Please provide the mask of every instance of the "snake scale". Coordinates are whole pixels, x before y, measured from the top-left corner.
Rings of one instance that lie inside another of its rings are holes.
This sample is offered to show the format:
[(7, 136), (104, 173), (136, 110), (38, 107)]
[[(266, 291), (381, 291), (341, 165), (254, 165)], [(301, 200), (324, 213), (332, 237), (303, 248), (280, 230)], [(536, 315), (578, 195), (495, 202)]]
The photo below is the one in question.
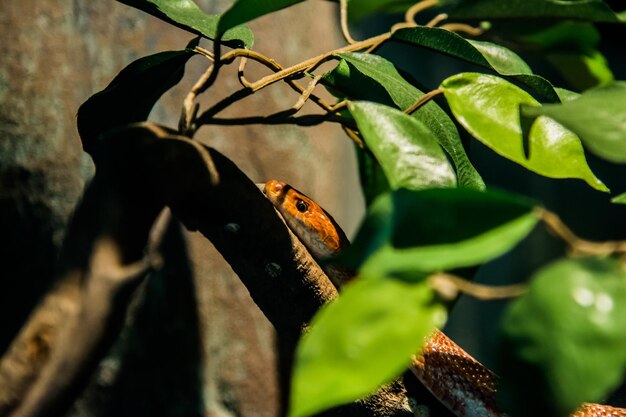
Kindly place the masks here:
[[(415, 356), (411, 365), (411, 370), (427, 389), (450, 410), (459, 417), (479, 416), (484, 417), (499, 417), (505, 415), (496, 407), (496, 376), (439, 330), (435, 330), (427, 340), (420, 353)], [(289, 227), (304, 244), (315, 259), (323, 260), (336, 255), (349, 244), (346, 235), (332, 217), (313, 200), (287, 184), (276, 180), (268, 180), (263, 190), (267, 197), (281, 214)], [(585, 403), (571, 417), (626, 417), (626, 409), (597, 404)], [(355, 275), (336, 266), (328, 265), (324, 269), (338, 289)]]

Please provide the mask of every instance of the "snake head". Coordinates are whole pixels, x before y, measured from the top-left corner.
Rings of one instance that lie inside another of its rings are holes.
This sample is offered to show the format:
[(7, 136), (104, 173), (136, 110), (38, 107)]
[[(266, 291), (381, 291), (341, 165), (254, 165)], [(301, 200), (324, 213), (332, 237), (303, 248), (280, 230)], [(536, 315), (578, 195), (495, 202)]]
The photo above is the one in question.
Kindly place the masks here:
[(305, 245), (316, 259), (321, 260), (336, 255), (349, 244), (347, 238), (344, 233), (332, 217), (313, 200), (284, 182), (274, 180), (270, 180), (265, 183), (264, 193), (281, 214), (289, 227)]

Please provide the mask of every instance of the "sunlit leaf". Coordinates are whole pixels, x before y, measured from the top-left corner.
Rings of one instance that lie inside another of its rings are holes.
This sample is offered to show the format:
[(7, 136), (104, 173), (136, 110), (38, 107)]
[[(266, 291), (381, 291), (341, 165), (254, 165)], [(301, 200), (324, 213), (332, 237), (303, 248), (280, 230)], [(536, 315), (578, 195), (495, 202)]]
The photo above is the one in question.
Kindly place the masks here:
[(626, 193), (623, 193), (611, 199), (611, 202), (617, 204), (626, 204)]
[[(398, 107), (404, 111), (423, 96), (422, 92), (404, 79), (398, 72), (392, 63), (376, 55), (357, 53), (338, 54), (343, 59), (335, 69), (324, 76), (325, 84), (342, 93), (352, 100), (367, 100)], [(450, 156), (456, 168), (459, 186), (481, 190), (485, 188), (484, 182), (467, 157), (457, 130), (451, 119), (434, 101), (430, 101), (412, 114), (413, 118), (417, 119), (429, 128), (439, 143)]]
[(558, 105), (547, 105), (540, 107), (530, 107), (524, 106), (522, 110), (525, 115), (545, 115), (555, 120), (578, 135), (589, 150), (601, 157), (613, 162), (626, 163), (626, 82), (620, 81), (605, 86), (586, 91), (577, 99)]
[[(118, 0), (120, 2), (144, 11), (178, 27), (209, 39), (216, 39), (218, 35), (218, 22), (220, 19), (220, 15), (210, 15), (203, 12), (193, 0)], [(223, 33), (222, 42), (227, 45), (234, 47), (244, 47), (251, 48), (253, 44), (253, 34), (247, 27), (231, 27), (233, 28)]]
[(342, 261), (354, 268), (359, 268), (364, 274), (396, 274), (420, 277), (425, 273), (480, 264), (503, 254), (512, 248), (532, 230), (537, 221), (532, 202), (517, 196), (496, 192), (480, 192), (467, 189), (442, 189), (415, 191), (402, 189), (380, 197), (371, 205), (364, 221), (352, 245), (342, 257)]
[(347, 286), (339, 299), (322, 308), (313, 320), (311, 330), (303, 336), (297, 350), (292, 383), (290, 417), (301, 417), (310, 416), (335, 406), (350, 402), (365, 396), (403, 372), (409, 364), (411, 355), (415, 354), (435, 327), (442, 325), (446, 317), (445, 308), (436, 300), (433, 290), (425, 282), (411, 283), (390, 279), (362, 278)]
[(623, 266), (618, 260), (604, 259), (561, 260), (541, 270), (533, 277), (528, 293), (513, 303), (506, 313), (502, 327), (504, 344), (500, 347), (503, 360), (501, 372), (502, 382), (498, 392), (509, 416), (533, 415), (537, 409), (546, 415), (566, 416), (583, 402), (600, 402), (621, 382), (626, 368), (626, 274)]
[(456, 187), (456, 176), (445, 155), (434, 135), (426, 125), (400, 111), (387, 106), (370, 102), (357, 102), (350, 102), (348, 107), (357, 124), (365, 142), (381, 165), (392, 189), (400, 188), (419, 189), (439, 187)]
[(493, 70), (514, 80), (528, 87), (540, 97), (544, 102), (558, 102), (558, 97), (549, 81), (539, 76), (534, 75), (526, 63), (514, 52), (502, 46), (487, 42), (473, 41), (467, 40), (453, 32), (444, 29), (419, 26), (412, 28), (402, 29), (394, 32), (392, 39), (405, 43), (434, 50), (488, 69)]
[(237, 0), (227, 11), (223, 13), (219, 21), (218, 28), (219, 33), (223, 33), (228, 30), (238, 25), (248, 22), (257, 18), (290, 6), (304, 0)]
[(475, 73), (461, 73), (444, 80), (441, 87), (454, 115), (470, 134), (501, 155), (538, 174), (553, 178), (580, 178), (597, 190), (608, 191), (606, 187), (593, 173), (587, 164), (580, 140), (575, 134), (546, 117), (538, 117), (531, 126), (528, 135), (530, 155), (527, 159), (524, 151), (522, 129), (520, 122), (520, 106), (525, 105), (525, 110), (543, 109), (536, 100), (523, 90), (499, 77)]

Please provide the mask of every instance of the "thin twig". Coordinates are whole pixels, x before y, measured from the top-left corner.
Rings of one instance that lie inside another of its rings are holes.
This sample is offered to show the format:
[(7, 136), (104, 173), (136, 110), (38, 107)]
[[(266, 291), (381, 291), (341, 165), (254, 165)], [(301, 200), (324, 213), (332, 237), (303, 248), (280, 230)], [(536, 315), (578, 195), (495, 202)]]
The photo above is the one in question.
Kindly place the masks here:
[(357, 133), (356, 131), (342, 124), (342, 128), (346, 134), (360, 149), (364, 149), (365, 148), (365, 144), (361, 138)]
[(472, 36), (478, 36), (482, 35), (485, 31), (484, 29), (460, 23), (449, 23), (444, 25), (440, 26), (441, 29), (445, 29), (454, 32), (460, 32), (465, 33)]
[(340, 21), (342, 34), (344, 38), (348, 44), (353, 44), (357, 42), (351, 37), (349, 32), (348, 23), (348, 0), (340, 0)]
[(276, 113), (272, 117), (284, 117), (292, 115), (298, 112), (304, 105), (311, 95), (314, 89), (324, 74), (319, 74), (312, 79), (307, 87), (303, 92), (296, 103), (290, 108), (286, 110)]
[(410, 115), (433, 98), (438, 95), (443, 93), (444, 91), (442, 89), (438, 88), (438, 89), (433, 90), (425, 94), (418, 100), (415, 103), (405, 110), (405, 113)]
[(274, 74), (264, 77), (252, 84), (253, 91), (257, 91), (283, 79), (305, 72), (310, 72), (331, 58), (336, 54), (347, 52), (354, 52), (370, 48), (371, 46), (387, 40), (391, 37), (391, 33), (385, 33), (338, 49), (322, 54), (304, 61), (300, 63), (284, 69)]
[(425, 0), (417, 3), (410, 7), (405, 13), (405, 22), (411, 23), (415, 23), (415, 16), (422, 11), (434, 6), (438, 4), (438, 0)]
[(613, 254), (626, 254), (626, 241), (616, 241), (594, 242), (583, 239), (574, 234), (570, 228), (554, 213), (544, 209), (538, 209), (539, 218), (544, 222), (550, 231), (567, 243), (573, 253), (579, 255), (584, 255), (607, 256)]
[(436, 16), (424, 25), (427, 27), (434, 27), (438, 25), (443, 21), (445, 21), (448, 17), (449, 16), (445, 13), (441, 13)]
[(331, 122), (350, 125), (352, 121), (348, 119), (328, 113), (329, 114), (313, 114), (296, 117), (277, 117), (278, 114), (267, 116), (254, 116), (235, 118), (211, 118), (206, 124), (225, 125), (231, 125), (260, 124), (273, 125), (290, 124), (300, 126), (314, 126), (326, 122)]
[(492, 286), (475, 283), (454, 275), (446, 273), (437, 273), (428, 278), (429, 283), (440, 295), (446, 299), (453, 299), (457, 297), (459, 292), (481, 300), (493, 300), (517, 297), (525, 293), (528, 287), (524, 284), (517, 284), (502, 286)]
[(247, 81), (244, 74), (245, 68), (246, 65), (248, 61), (248, 57), (241, 57), (239, 66), (238, 71), (238, 78), (240, 82), (243, 87), (248, 88), (250, 87), (250, 82)]

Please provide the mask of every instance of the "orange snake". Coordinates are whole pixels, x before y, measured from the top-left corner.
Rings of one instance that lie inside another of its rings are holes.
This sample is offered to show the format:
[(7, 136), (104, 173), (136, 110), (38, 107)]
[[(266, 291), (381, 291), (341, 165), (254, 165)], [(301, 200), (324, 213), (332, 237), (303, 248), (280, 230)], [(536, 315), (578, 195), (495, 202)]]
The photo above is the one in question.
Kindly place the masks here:
[[(492, 417), (505, 416), (496, 406), (496, 375), (466, 352), (439, 330), (435, 330), (413, 361), (411, 370), (427, 389), (450, 410), (459, 417), (477, 416)], [(315, 259), (322, 260), (336, 255), (350, 243), (343, 231), (331, 216), (315, 202), (305, 195), (287, 184), (276, 180), (270, 180), (265, 183), (264, 193), (284, 218), (288, 226), (304, 244)], [(571, 417), (626, 417), (626, 409), (597, 404), (585, 403)], [(339, 288), (355, 275), (336, 266), (328, 265), (324, 268), (333, 283)]]

